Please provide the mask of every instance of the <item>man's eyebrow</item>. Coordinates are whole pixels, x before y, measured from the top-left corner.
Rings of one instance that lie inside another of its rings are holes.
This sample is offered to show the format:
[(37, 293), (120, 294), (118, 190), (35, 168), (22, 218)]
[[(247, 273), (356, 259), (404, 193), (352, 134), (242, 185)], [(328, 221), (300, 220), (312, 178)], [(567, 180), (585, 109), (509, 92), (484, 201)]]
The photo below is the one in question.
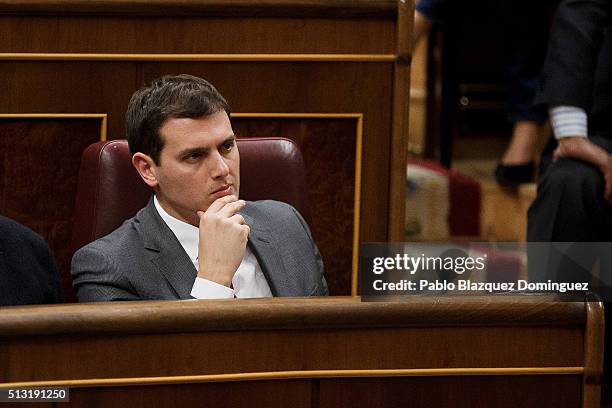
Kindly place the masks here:
[(234, 141), (238, 138), (233, 134), (229, 136), (220, 144), (223, 144), (227, 142)]
[(209, 148), (199, 147), (194, 147), (192, 148), (188, 148), (183, 150), (178, 153), (178, 157), (182, 158), (187, 157), (193, 154), (198, 154), (205, 155), (209, 152)]
[[(193, 154), (207, 155), (209, 153), (210, 149), (206, 147), (193, 147), (191, 148), (187, 148), (179, 152), (177, 156), (181, 158), (187, 157)], [(219, 143), (218, 147), (222, 147), (226, 143), (231, 142), (235, 142), (237, 138), (233, 133), (225, 139), (220, 143)]]

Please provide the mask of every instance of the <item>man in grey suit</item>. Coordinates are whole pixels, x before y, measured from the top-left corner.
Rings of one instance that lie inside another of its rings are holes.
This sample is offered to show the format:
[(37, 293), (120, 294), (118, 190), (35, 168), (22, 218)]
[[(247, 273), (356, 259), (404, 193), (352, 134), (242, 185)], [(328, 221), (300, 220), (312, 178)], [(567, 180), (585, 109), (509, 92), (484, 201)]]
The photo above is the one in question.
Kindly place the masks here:
[(79, 301), (255, 297), (280, 296), (315, 296), (328, 294), (321, 257), (304, 220), (292, 206), (274, 201), (247, 202), (238, 199), (240, 183), (240, 159), (229, 117), (230, 110), (226, 101), (212, 85), (203, 79), (187, 75), (160, 77), (150, 85), (137, 91), (130, 100), (126, 117), (127, 133), (133, 164), (146, 184), (152, 188), (155, 194), (145, 208), (112, 233), (80, 249), (74, 256), (72, 262), (73, 283)]

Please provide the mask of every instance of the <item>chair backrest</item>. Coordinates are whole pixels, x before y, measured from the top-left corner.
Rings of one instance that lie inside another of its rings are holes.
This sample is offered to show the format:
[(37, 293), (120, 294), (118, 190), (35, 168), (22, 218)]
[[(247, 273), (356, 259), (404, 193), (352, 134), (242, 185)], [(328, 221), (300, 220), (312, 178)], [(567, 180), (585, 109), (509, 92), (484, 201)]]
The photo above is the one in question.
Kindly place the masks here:
[[(153, 192), (143, 181), (132, 165), (127, 140), (113, 140), (113, 141), (93, 143), (83, 152), (79, 175), (71, 246), (72, 252), (92, 241), (110, 233), (127, 219), (135, 215), (147, 202)], [(241, 174), (240, 197), (247, 200), (273, 199), (291, 204), (304, 216), (308, 216), (307, 211), (304, 162), (298, 147), (294, 142), (288, 139), (272, 137), (238, 139), (238, 145), (241, 161)]]
[[(91, 144), (83, 153), (79, 176), (71, 247), (75, 250), (86, 244), (111, 232), (127, 219), (135, 215), (138, 210), (145, 206), (152, 193), (151, 189), (144, 183), (131, 163), (131, 157), (126, 139)], [(240, 197), (247, 200), (272, 199), (289, 203), (295, 207), (304, 215), (306, 210), (304, 163), (297, 145), (288, 138), (239, 138), (238, 144), (241, 160), (241, 178)]]

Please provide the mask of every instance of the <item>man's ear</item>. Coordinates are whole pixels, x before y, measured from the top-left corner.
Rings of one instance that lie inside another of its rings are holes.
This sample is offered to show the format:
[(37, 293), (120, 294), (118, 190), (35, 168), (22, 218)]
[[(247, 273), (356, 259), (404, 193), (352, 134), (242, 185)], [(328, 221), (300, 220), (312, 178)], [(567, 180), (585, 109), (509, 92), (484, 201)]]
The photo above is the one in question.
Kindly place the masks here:
[(155, 172), (156, 166), (154, 162), (151, 157), (141, 152), (138, 152), (133, 155), (132, 159), (132, 163), (146, 184), (155, 189), (158, 183)]

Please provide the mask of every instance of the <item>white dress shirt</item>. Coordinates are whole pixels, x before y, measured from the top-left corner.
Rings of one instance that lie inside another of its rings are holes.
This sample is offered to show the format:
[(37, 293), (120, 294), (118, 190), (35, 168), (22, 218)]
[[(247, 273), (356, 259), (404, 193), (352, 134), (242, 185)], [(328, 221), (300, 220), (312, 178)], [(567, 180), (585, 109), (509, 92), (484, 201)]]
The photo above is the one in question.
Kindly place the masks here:
[[(255, 256), (247, 245), (242, 261), (232, 279), (233, 289), (209, 280), (197, 277), (194, 282), (191, 295), (198, 299), (231, 298), (235, 297), (242, 298), (272, 297), (272, 293), (259, 264)], [(199, 229), (172, 216), (165, 211), (154, 195), (154, 205), (162, 219), (174, 234), (194, 265), (197, 271), (199, 267), (198, 262)]]
[(588, 134), (588, 121), (586, 112), (581, 107), (560, 105), (554, 107), (549, 110), (549, 114), (554, 134), (557, 140), (567, 137), (582, 137), (586, 138)]

